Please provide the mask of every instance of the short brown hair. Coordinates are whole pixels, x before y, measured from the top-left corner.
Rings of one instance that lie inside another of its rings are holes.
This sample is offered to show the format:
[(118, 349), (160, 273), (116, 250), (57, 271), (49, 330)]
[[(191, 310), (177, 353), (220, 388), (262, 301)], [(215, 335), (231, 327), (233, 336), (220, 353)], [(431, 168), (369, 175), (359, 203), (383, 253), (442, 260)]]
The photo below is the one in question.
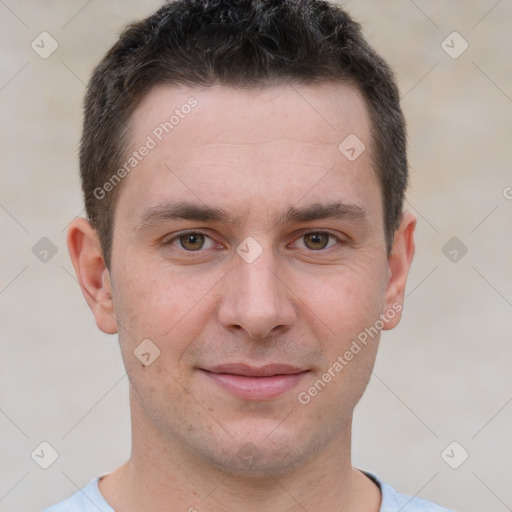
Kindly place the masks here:
[(84, 118), (80, 152), (80, 168), (86, 211), (89, 219), (98, 234), (107, 266), (110, 264), (115, 206), (121, 183), (105, 193), (104, 185), (117, 171), (125, 158), (130, 145), (129, 125), (132, 114), (148, 91), (158, 84), (201, 86), (221, 85), (236, 88), (262, 87), (288, 83), (301, 84), (316, 84), (324, 82), (344, 82), (355, 86), (365, 99), (371, 122), (371, 156), (381, 184), (386, 242), (389, 252), (400, 217), (408, 176), (405, 124), (399, 101), (399, 95), (393, 74), (384, 60), (371, 48), (362, 35), (360, 26), (341, 8), (322, 0), (176, 0), (166, 4), (151, 16), (125, 28), (118, 40), (95, 69), (88, 85), (84, 103)]

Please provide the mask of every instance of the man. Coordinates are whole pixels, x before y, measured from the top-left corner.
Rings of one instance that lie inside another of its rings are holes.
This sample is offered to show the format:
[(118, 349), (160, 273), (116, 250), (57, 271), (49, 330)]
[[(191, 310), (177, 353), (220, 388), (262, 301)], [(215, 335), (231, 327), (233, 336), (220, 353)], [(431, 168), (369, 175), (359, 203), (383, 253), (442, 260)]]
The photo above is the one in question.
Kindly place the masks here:
[(426, 501), (401, 495), (372, 475), (351, 467), (352, 412), (369, 382), (382, 329), (392, 329), (400, 320), (407, 275), (414, 251), (415, 217), (401, 208), (408, 177), (404, 121), (392, 72), (362, 37), (359, 26), (341, 9), (319, 0), (179, 0), (166, 5), (150, 17), (127, 28), (96, 69), (88, 85), (80, 156), (81, 174), (88, 219), (76, 219), (68, 230), (68, 247), (83, 293), (102, 332), (118, 335), (130, 386), (132, 454), (124, 465), (47, 511), (304, 511), (354, 512), (447, 510)]

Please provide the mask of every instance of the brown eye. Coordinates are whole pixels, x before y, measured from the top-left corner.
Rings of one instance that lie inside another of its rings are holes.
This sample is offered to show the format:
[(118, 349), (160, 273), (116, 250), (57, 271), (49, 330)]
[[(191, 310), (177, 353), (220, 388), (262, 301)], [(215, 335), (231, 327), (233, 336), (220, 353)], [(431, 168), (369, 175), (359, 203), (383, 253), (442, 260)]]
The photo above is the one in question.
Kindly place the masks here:
[(330, 235), (327, 233), (309, 233), (303, 236), (305, 246), (309, 249), (314, 250), (320, 250), (326, 248), (329, 242)]
[(195, 251), (199, 250), (204, 247), (205, 240), (205, 236), (199, 233), (188, 233), (190, 234), (181, 235), (179, 238), (179, 242), (182, 248), (189, 251)]

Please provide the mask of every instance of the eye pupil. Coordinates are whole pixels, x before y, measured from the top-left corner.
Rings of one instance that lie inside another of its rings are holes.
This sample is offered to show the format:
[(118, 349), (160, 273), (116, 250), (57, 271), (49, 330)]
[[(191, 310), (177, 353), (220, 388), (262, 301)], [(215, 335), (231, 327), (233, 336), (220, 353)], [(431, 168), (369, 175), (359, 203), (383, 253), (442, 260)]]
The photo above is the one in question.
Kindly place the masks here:
[(199, 234), (188, 234), (180, 236), (180, 243), (183, 248), (187, 250), (191, 250), (192, 251), (201, 249), (204, 244), (204, 235)]
[(304, 236), (304, 241), (306, 246), (311, 249), (315, 250), (319, 250), (323, 249), (327, 246), (328, 242), (329, 235), (325, 233), (311, 233)]

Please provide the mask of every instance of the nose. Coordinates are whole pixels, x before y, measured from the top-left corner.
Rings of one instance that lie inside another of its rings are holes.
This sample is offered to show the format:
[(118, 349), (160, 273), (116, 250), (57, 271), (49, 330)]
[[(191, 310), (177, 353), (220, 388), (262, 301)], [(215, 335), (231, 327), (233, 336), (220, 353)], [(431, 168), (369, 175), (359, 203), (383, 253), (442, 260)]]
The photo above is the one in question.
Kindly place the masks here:
[(265, 248), (262, 253), (256, 260), (249, 263), (239, 256), (235, 255), (234, 267), (224, 283), (225, 288), (218, 312), (219, 323), (229, 330), (238, 330), (243, 329), (251, 339), (264, 339), (282, 330), (286, 330), (292, 325), (296, 318), (296, 311), (293, 300), (293, 294), (283, 278), (279, 276), (277, 262), (271, 248)]

